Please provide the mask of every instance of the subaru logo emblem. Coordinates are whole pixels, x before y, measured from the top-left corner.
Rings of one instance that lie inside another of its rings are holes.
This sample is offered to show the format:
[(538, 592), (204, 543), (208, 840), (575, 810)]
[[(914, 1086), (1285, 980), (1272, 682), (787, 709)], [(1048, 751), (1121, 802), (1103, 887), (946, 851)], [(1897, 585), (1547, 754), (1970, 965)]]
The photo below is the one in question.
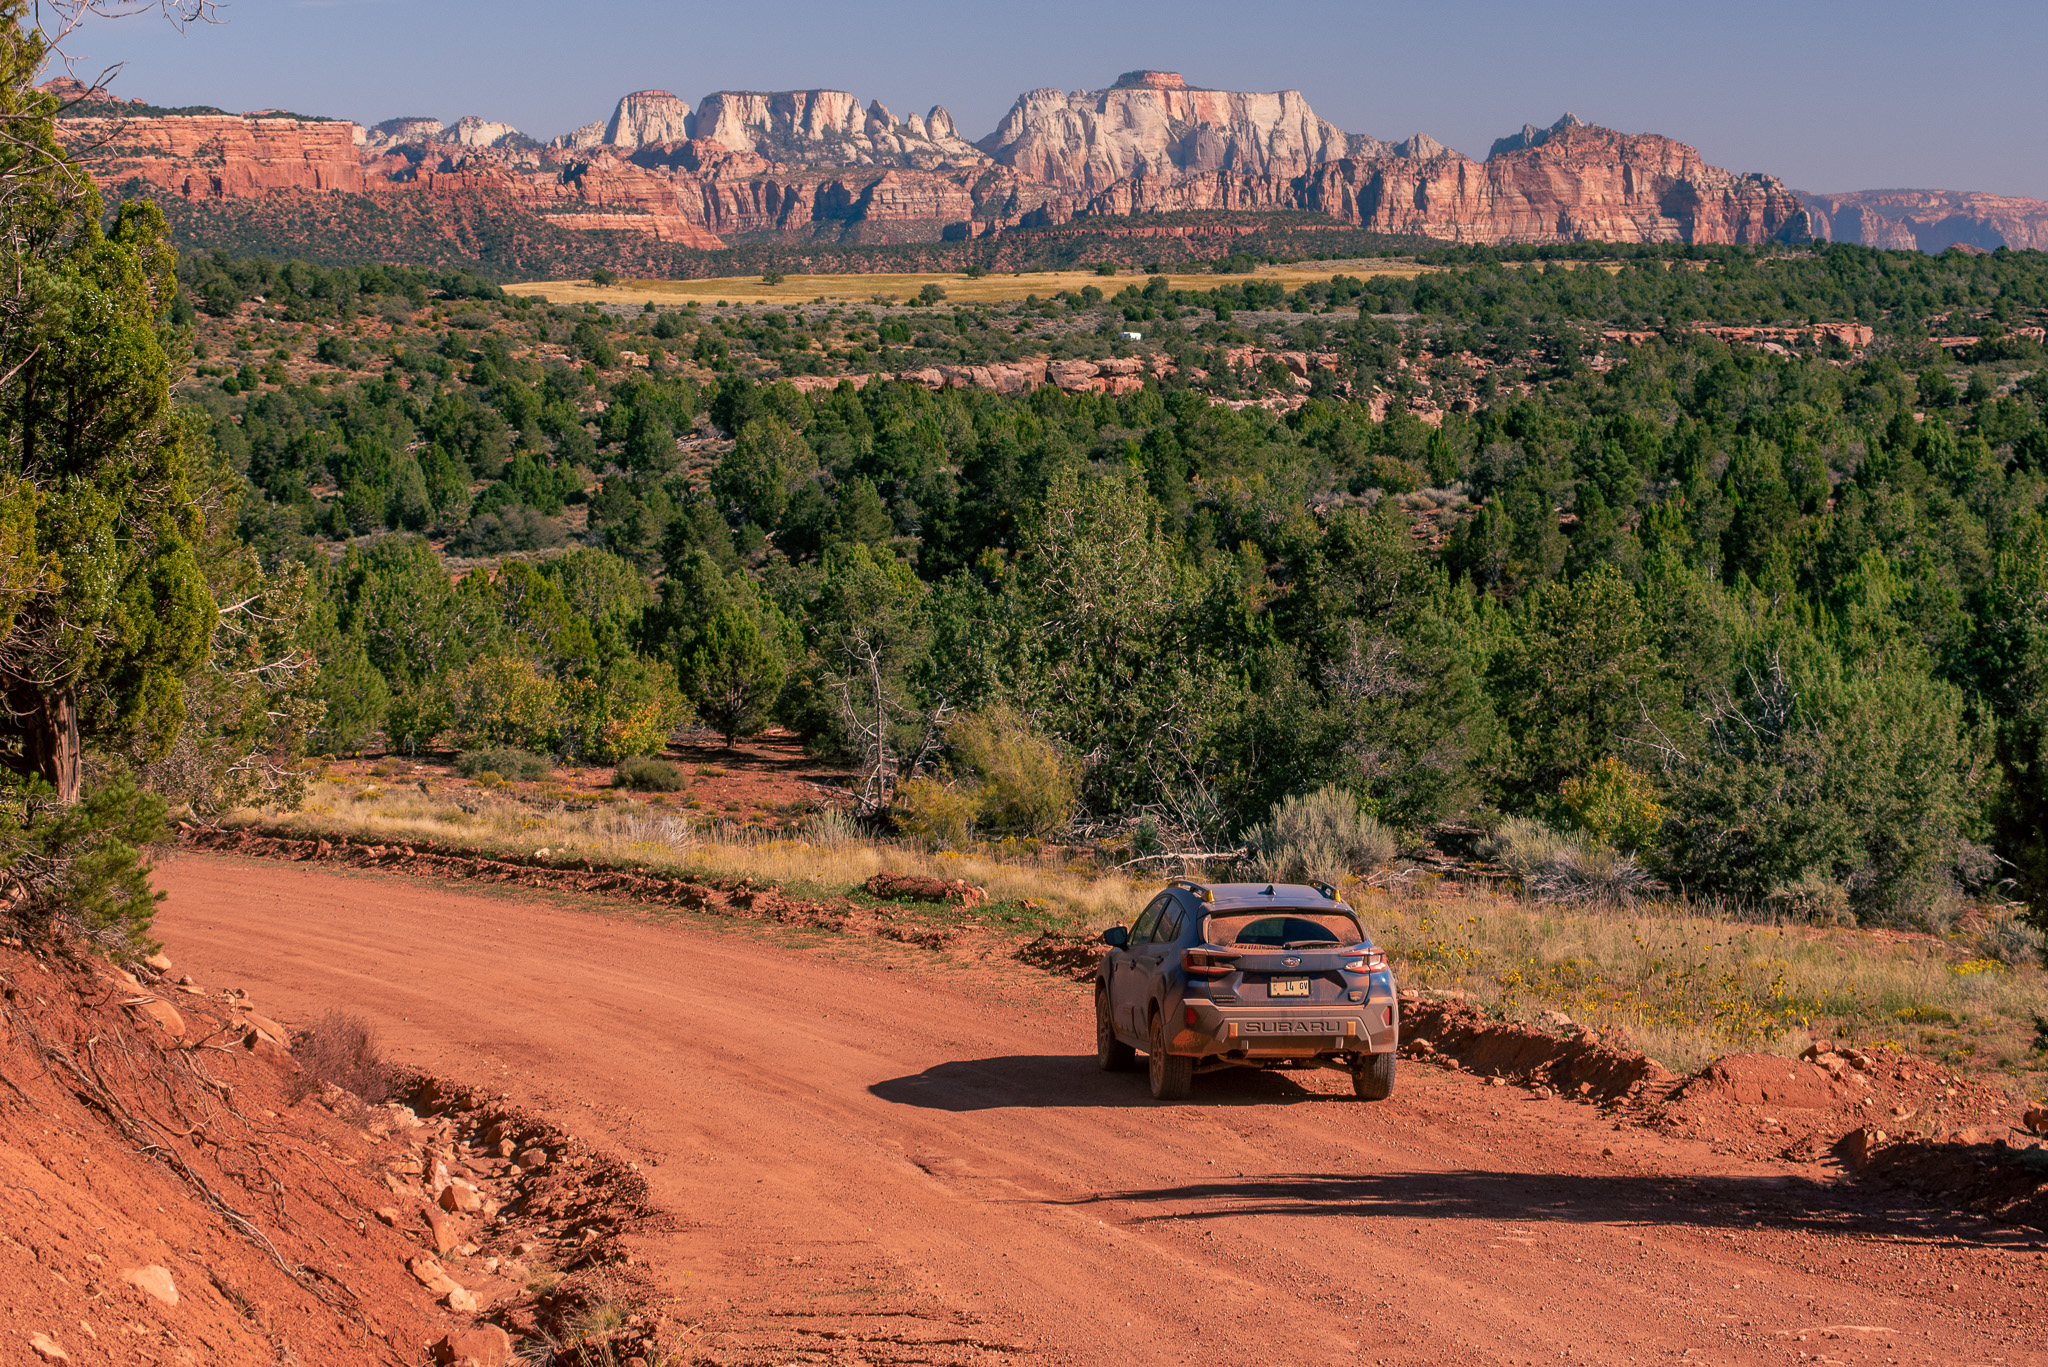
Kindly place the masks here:
[(1283, 960), (1284, 967), (1293, 968), (1300, 966), (1301, 959), (1297, 957), (1288, 957)]

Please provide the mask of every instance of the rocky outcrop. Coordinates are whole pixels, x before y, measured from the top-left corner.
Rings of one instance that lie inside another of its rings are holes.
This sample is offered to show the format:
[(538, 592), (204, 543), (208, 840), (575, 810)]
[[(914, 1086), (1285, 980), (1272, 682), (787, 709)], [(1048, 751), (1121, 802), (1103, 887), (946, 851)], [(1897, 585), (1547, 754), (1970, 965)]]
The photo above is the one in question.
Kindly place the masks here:
[(1590, 126), (1568, 110), (1556, 124), (1544, 129), (1526, 123), (1519, 133), (1495, 140), (1489, 150), (1489, 158), (1509, 153), (1530, 150), (1545, 144), (1553, 135), (1572, 129)]
[(1043, 88), (1022, 94), (997, 129), (977, 144), (990, 157), (1026, 178), (1093, 195), (1134, 177), (1158, 181), (1223, 172), (1283, 179), (1298, 176), (1325, 162), (1355, 156), (1371, 157), (1392, 154), (1389, 145), (1368, 137), (1355, 137), (1316, 115), (1300, 92), (1246, 93), (1189, 89), (1176, 73), (1133, 72), (1109, 90), (1071, 92)]
[(1958, 245), (1991, 251), (2003, 246), (2018, 250), (2048, 250), (2048, 201), (1984, 193), (1911, 190), (1884, 190), (1833, 194), (1798, 194), (1813, 220), (1816, 237), (1882, 248), (1937, 253)]
[(418, 116), (407, 116), (384, 121), (364, 131), (356, 140), (358, 145), (369, 150), (377, 151), (410, 145), (425, 145), (437, 141), (443, 130), (443, 122), (437, 118)]
[(602, 144), (628, 151), (642, 146), (681, 142), (691, 138), (692, 112), (686, 103), (668, 91), (648, 90), (633, 93), (622, 98), (603, 131)]
[(276, 190), (363, 192), (366, 183), (356, 144), (357, 125), (344, 122), (222, 115), (111, 119), (99, 118), (66, 119), (60, 126), (65, 143), (83, 149), (96, 176), (114, 186), (134, 176), (188, 199), (244, 198)]
[(1317, 168), (1299, 195), (1299, 207), (1316, 209), (1369, 230), (1473, 243), (1597, 241), (1757, 244), (1810, 238), (1806, 209), (1774, 176), (1736, 174), (1708, 165), (1692, 147), (1658, 135), (1626, 135), (1566, 118), (1527, 145), (1496, 153), (1480, 164), (1449, 150), (1426, 158), (1349, 159)]
[(476, 148), (497, 148), (513, 146), (532, 146), (534, 142), (509, 123), (485, 120), (478, 116), (471, 115), (463, 117), (440, 133), (436, 141), (448, 145)]
[(988, 158), (957, 136), (950, 114), (938, 106), (917, 122), (899, 121), (878, 100), (863, 107), (856, 96), (844, 91), (814, 90), (782, 92), (722, 91), (706, 96), (696, 111), (692, 136), (793, 166), (890, 166), (929, 170), (986, 165)]

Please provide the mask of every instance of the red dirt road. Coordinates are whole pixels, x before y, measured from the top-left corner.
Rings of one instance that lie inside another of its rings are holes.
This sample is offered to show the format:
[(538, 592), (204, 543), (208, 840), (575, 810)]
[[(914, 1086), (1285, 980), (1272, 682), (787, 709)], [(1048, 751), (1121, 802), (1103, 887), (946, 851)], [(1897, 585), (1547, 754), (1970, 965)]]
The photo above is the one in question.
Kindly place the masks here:
[(1011, 964), (948, 968), (933, 954), (823, 934), (781, 939), (769, 931), (490, 895), (390, 877), (189, 854), (162, 865), (158, 932), (178, 965), (208, 986), (245, 986), (260, 1010), (301, 1022), (339, 1004), (374, 1021), (392, 1057), (511, 1093), (580, 1135), (638, 1158), (677, 1228), (638, 1240), (705, 1363), (1436, 1363), (1637, 1362), (2048, 1363), (2048, 1240), (1836, 1191), (1822, 1167), (1729, 1164), (1698, 1144), (1616, 1127), (1593, 1108), (1406, 1064), (1392, 1101), (1359, 1104), (1338, 1075), (1209, 1075), (1188, 1104), (1153, 1104), (1139, 1076), (1096, 1072), (1087, 989)]

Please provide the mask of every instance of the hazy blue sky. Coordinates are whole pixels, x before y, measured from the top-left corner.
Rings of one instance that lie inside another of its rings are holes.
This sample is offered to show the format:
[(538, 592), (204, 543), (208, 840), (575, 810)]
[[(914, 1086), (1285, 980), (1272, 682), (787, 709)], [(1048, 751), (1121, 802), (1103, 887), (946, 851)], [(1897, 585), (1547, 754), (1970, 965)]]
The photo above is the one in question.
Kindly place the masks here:
[(154, 17), (103, 22), (75, 36), (78, 69), (126, 60), (117, 91), (163, 104), (208, 103), (235, 110), (277, 106), (371, 122), (402, 114), (503, 118), (542, 140), (606, 114), (624, 91), (666, 88), (693, 102), (714, 89), (840, 88), (904, 113), (944, 103), (970, 140), (989, 132), (1020, 91), (1031, 87), (1098, 88), (1135, 66), (1181, 70), (1192, 84), (1246, 90), (1301, 89), (1319, 113), (1350, 131), (1397, 139), (1419, 130), (1481, 158), (1494, 138), (1570, 110), (1597, 124), (1682, 138), (1722, 167), (1775, 172), (1796, 188), (1821, 191), (1905, 186), (1989, 190), (2048, 198), (2048, 3), (1807, 0), (1540, 4), (1461, 0), (1302, 0), (1286, 5), (1039, 0), (1027, 5), (939, 6), (890, 0), (716, 4), (615, 0), (600, 6), (517, 0), (240, 0), (221, 9), (226, 23), (178, 32)]

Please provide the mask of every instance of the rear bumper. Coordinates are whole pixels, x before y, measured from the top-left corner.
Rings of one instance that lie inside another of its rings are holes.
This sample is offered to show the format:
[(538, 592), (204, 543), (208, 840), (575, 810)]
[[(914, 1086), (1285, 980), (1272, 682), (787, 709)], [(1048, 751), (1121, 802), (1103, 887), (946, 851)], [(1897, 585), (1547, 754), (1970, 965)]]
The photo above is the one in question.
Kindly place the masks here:
[(1391, 996), (1355, 1003), (1288, 1006), (1220, 1004), (1202, 999), (1186, 999), (1178, 1016), (1182, 1027), (1168, 1041), (1169, 1053), (1232, 1058), (1295, 1058), (1334, 1053), (1387, 1053), (1398, 1048), (1400, 1015), (1397, 1002)]

